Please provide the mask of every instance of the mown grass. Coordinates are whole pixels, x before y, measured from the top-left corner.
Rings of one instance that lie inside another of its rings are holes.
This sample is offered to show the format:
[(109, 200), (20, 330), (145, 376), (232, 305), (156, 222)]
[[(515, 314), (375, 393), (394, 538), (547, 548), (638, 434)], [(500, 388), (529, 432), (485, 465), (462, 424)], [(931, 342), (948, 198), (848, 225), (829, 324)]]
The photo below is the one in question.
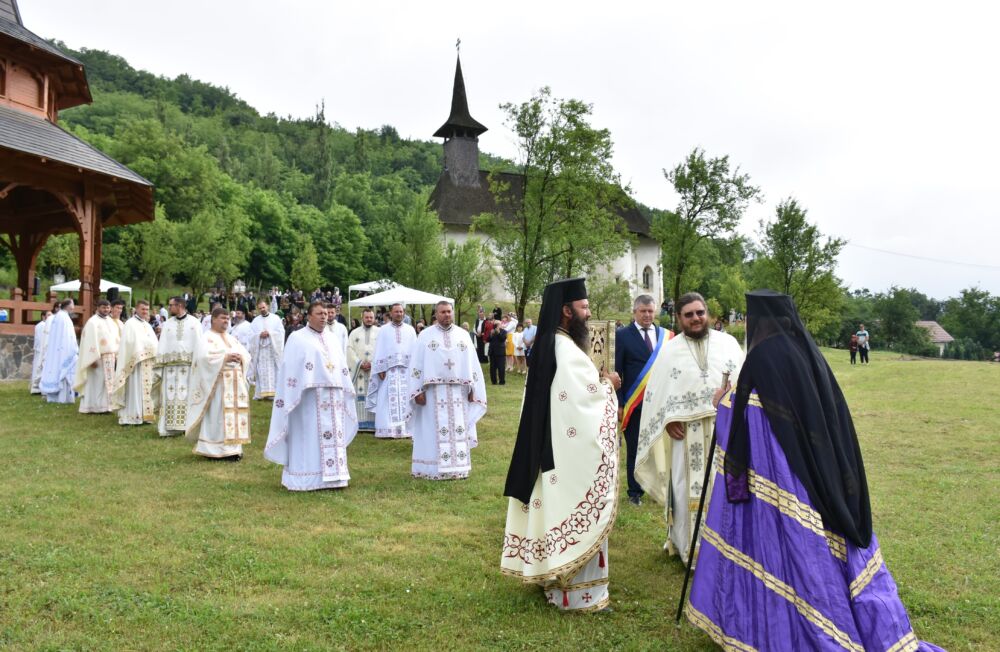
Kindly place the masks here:
[[(110, 416), (90, 416), (28, 396), (25, 382), (0, 385), (0, 648), (16, 650), (209, 650), (452, 649), (709, 650), (710, 640), (689, 626), (675, 628), (672, 618), (684, 569), (659, 551), (664, 538), (660, 507), (647, 502), (639, 509), (623, 503), (610, 546), (612, 614), (564, 616), (545, 606), (538, 590), (499, 575), (498, 562), (506, 502), (501, 495), (523, 388), (521, 376), (510, 377), (506, 387), (489, 387), (490, 411), (481, 424), (472, 477), (462, 482), (435, 483), (410, 479), (408, 442), (376, 441), (362, 434), (349, 449), (352, 486), (340, 492), (291, 493), (280, 488), (280, 468), (263, 460), (270, 405), (253, 404), (253, 441), (240, 464), (212, 462), (193, 456), (186, 441), (158, 438), (151, 427), (123, 428)], [(875, 353), (871, 367), (848, 367), (845, 352), (829, 352), (853, 411), (866, 459), (877, 535), (919, 636), (952, 650), (1000, 649), (1000, 549), (999, 417), (995, 406), (1000, 364), (902, 360)]]

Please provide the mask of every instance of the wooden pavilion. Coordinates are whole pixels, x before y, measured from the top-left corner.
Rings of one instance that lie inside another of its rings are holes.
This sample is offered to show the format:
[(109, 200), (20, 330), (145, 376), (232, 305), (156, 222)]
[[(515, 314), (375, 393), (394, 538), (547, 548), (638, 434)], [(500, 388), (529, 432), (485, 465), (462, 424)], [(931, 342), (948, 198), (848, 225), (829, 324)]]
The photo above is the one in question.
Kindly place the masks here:
[(25, 28), (15, 0), (0, 0), (0, 242), (11, 251), (17, 263), (17, 285), (9, 300), (0, 299), (0, 306), (9, 312), (9, 322), (0, 324), (0, 335), (32, 335), (38, 312), (52, 305), (33, 298), (36, 259), (42, 247), (51, 235), (75, 232), (79, 238), (81, 288), (77, 305), (81, 324), (93, 313), (100, 286), (103, 228), (154, 220), (153, 186), (150, 182), (58, 126), (58, 111), (92, 102), (83, 64)]

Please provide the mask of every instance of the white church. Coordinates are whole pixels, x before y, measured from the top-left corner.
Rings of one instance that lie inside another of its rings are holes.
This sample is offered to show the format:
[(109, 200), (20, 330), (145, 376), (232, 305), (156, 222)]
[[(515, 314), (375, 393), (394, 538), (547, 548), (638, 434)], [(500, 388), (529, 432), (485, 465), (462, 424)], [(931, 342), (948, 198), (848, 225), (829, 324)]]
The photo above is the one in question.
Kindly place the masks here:
[[(489, 171), (479, 169), (478, 136), (488, 129), (470, 116), (460, 60), (456, 67), (450, 118), (433, 135), (444, 139), (444, 169), (429, 200), (430, 208), (436, 212), (444, 228), (446, 239), (462, 243), (468, 238), (474, 218), (483, 213), (496, 211), (496, 203), (489, 186)], [(634, 204), (618, 211), (625, 226), (634, 236), (637, 243), (602, 272), (619, 282), (627, 281), (633, 298), (641, 294), (651, 294), (658, 304), (663, 301), (663, 284), (660, 270), (661, 250), (658, 242), (652, 237), (650, 224)], [(494, 264), (492, 285), (489, 292), (489, 298), (508, 302), (513, 299), (504, 287), (499, 267)], [(502, 181), (509, 184), (511, 193), (523, 194), (524, 179), (520, 174), (502, 173)]]

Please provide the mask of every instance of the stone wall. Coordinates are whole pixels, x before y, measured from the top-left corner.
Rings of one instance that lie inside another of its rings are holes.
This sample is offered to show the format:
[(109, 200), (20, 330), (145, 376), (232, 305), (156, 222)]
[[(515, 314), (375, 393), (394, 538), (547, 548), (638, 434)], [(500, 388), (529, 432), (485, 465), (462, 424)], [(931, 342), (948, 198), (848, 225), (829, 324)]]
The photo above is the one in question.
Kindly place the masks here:
[(34, 353), (33, 348), (33, 336), (21, 335), (0, 335), (0, 380), (30, 380)]

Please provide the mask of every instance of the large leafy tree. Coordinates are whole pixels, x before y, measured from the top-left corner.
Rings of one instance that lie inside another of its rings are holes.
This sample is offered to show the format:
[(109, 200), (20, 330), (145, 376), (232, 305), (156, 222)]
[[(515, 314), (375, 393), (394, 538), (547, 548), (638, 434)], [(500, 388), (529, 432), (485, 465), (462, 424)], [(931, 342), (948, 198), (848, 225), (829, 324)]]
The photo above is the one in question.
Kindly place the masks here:
[(444, 244), (443, 255), (439, 263), (437, 289), (443, 294), (455, 300), (456, 322), (461, 323), (463, 312), (473, 304), (483, 299), (490, 283), (492, 273), (486, 262), (485, 249), (481, 240), (475, 237), (471, 237), (464, 242), (449, 240)]
[(426, 196), (418, 196), (400, 222), (400, 237), (392, 244), (390, 265), (393, 279), (404, 285), (425, 291), (437, 291), (442, 257), (443, 231), (436, 214), (428, 208)]
[(966, 339), (977, 343), (989, 352), (1000, 350), (1000, 296), (992, 295), (987, 291), (977, 287), (972, 287), (962, 290), (960, 296), (946, 301), (940, 321), (941, 325), (956, 339)]
[(680, 197), (675, 211), (666, 211), (654, 218), (653, 233), (662, 246), (664, 276), (668, 284), (671, 295), (675, 300), (682, 292), (692, 267), (698, 259), (700, 247), (706, 239), (721, 238), (731, 233), (739, 223), (750, 202), (759, 199), (760, 189), (751, 184), (749, 176), (740, 172), (740, 168), (731, 169), (728, 156), (707, 159), (703, 150), (695, 149), (679, 164), (671, 170), (664, 170), (664, 175)]
[(768, 287), (792, 296), (807, 327), (815, 334), (838, 321), (843, 291), (835, 274), (837, 258), (846, 241), (836, 238), (825, 238), (816, 226), (808, 222), (806, 210), (790, 197), (777, 205), (773, 222), (761, 222), (759, 234), (759, 251), (753, 265), (753, 277), (757, 287)]
[(555, 276), (570, 276), (608, 263), (626, 250), (630, 237), (617, 212), (630, 201), (620, 185), (611, 163), (612, 143), (609, 130), (594, 128), (590, 123), (592, 107), (578, 100), (553, 99), (550, 89), (544, 88), (525, 103), (502, 105), (508, 127), (513, 131), (518, 147), (517, 178), (495, 173), (491, 175), (491, 187), (498, 211), (478, 216), (475, 227), (488, 235), (507, 290), (513, 295), (517, 312), (522, 315), (528, 301), (538, 297), (546, 282)]

